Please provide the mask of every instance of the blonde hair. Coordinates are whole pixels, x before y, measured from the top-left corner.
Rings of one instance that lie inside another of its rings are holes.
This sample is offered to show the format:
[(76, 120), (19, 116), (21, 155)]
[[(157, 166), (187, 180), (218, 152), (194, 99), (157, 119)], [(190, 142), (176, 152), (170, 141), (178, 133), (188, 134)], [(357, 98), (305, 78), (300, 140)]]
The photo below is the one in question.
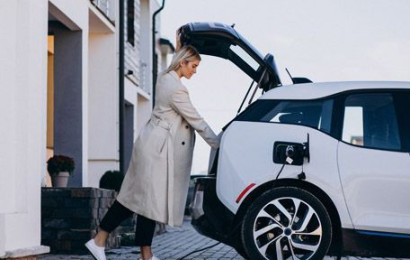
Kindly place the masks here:
[(190, 45), (187, 45), (183, 47), (173, 56), (171, 63), (167, 69), (166, 69), (165, 73), (169, 73), (169, 72), (174, 70), (175, 71), (179, 69), (180, 67), (180, 61), (191, 62), (197, 60), (201, 60), (200, 54), (199, 53), (194, 47)]

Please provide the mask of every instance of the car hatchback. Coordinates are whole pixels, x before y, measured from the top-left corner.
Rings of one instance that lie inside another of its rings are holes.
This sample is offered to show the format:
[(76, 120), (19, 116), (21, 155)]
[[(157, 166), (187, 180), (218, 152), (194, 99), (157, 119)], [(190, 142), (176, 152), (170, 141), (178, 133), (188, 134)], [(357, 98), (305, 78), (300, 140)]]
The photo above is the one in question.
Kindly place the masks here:
[(410, 207), (408, 201), (410, 197), (410, 119), (410, 82), (366, 82), (298, 83), (310, 81), (302, 78), (293, 78), (294, 85), (282, 86), (272, 54), (263, 56), (232, 27), (216, 23), (192, 23), (181, 27), (183, 44), (192, 44), (203, 54), (212, 55), (230, 60), (257, 83), (254, 89), (262, 89), (264, 94), (246, 108), (224, 127), (219, 151), (211, 151), (209, 174), (205, 177), (197, 178), (191, 209), (193, 225), (200, 233), (232, 246), (243, 256), (250, 259), (322, 259), (326, 254), (345, 255), (410, 257)]

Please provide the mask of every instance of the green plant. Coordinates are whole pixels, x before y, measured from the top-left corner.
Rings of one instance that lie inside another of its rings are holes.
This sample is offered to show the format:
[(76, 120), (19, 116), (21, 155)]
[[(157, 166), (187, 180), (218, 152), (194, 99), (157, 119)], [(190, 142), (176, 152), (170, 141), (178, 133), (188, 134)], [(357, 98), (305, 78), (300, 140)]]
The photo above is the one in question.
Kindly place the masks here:
[(61, 155), (54, 155), (54, 156), (50, 158), (47, 162), (47, 169), (51, 176), (52, 175), (56, 175), (60, 172), (66, 171), (67, 172), (71, 175), (74, 170), (75, 166), (75, 164), (73, 158), (67, 156)]
[(106, 171), (102, 177), (101, 178), (99, 183), (99, 187), (101, 188), (114, 190), (118, 192), (119, 192), (120, 189), (124, 178), (124, 175), (119, 172), (120, 171), (114, 170), (112, 171)]

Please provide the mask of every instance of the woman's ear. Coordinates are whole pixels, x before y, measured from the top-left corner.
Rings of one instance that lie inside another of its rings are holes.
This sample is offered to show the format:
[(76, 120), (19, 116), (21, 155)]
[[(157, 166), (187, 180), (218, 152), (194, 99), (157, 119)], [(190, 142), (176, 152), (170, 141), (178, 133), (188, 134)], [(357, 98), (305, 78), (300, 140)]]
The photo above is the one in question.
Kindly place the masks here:
[(181, 60), (180, 59), (179, 64), (181, 68), (182, 66), (187, 64), (187, 61), (183, 60)]

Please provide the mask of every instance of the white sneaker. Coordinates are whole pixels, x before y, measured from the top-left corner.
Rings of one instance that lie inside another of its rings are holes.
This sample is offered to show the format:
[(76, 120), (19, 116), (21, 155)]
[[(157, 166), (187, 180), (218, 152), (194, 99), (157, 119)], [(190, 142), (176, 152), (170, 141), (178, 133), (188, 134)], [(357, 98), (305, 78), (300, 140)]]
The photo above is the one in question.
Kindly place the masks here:
[(94, 239), (90, 239), (85, 245), (86, 247), (94, 258), (97, 260), (106, 260), (105, 252), (105, 247), (101, 247), (96, 245)]

